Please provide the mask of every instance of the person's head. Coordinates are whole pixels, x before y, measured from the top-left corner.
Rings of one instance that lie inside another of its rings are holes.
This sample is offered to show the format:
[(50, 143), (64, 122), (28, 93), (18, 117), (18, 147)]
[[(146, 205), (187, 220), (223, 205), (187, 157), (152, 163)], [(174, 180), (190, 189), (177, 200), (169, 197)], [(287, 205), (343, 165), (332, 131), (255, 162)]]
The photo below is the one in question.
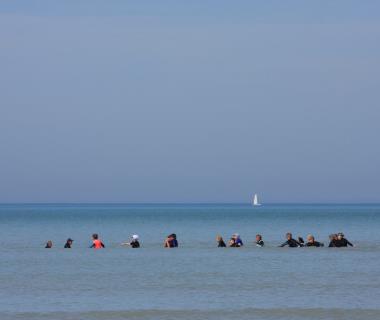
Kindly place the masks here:
[(140, 238), (139, 237), (137, 234), (133, 234), (135, 235), (132, 235), (132, 239), (135, 241), (136, 241)]
[(53, 244), (51, 240), (48, 240), (45, 247), (48, 248), (52, 248)]
[(92, 239), (94, 240), (97, 240), (98, 238), (98, 233), (97, 235), (96, 233), (92, 235)]
[(286, 232), (286, 239), (288, 240), (292, 239), (292, 233), (288, 232), (287, 234)]
[(72, 244), (73, 240), (74, 239), (68, 238), (67, 241), (67, 243)]
[(217, 242), (222, 241), (223, 241), (223, 240), (222, 236), (218, 235), (216, 237), (216, 241), (219, 241)]
[(256, 237), (256, 241), (261, 241), (262, 240), (262, 236), (259, 234), (257, 234)]
[(167, 238), (169, 240), (176, 240), (176, 234), (173, 233), (173, 234), (168, 235)]
[(232, 236), (229, 241), (230, 245), (231, 244), (235, 243), (235, 240)]
[(313, 243), (315, 240), (313, 235), (309, 234), (307, 237), (307, 241), (310, 243)]
[(339, 240), (340, 240), (344, 238), (344, 234), (342, 233), (338, 233), (337, 238)]

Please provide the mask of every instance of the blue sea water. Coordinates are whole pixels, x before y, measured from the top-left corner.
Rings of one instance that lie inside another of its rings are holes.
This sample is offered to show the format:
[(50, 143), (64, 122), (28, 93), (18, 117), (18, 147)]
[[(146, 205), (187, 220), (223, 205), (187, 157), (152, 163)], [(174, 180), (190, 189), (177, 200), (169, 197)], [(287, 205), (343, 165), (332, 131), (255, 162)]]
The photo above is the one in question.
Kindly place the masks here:
[[(0, 205), (1, 258), (0, 263), (0, 319), (251, 319), (380, 319), (380, 205), (267, 205), (256, 208), (246, 205), (46, 205)], [(310, 233), (327, 245), (329, 234), (343, 231), (348, 239), (356, 245), (352, 248), (278, 248), (288, 230), (303, 238)], [(245, 243), (244, 248), (216, 248), (215, 236), (220, 233), (226, 240), (237, 231)], [(170, 233), (177, 233), (180, 247), (176, 249), (163, 249), (163, 239)], [(140, 235), (142, 249), (132, 249), (119, 245), (135, 233)], [(103, 250), (89, 249), (91, 233), (98, 233), (107, 247)], [(262, 233), (265, 243), (265, 248), (255, 247), (253, 243), (256, 233)], [(73, 249), (63, 249), (64, 242), (69, 237), (75, 239)], [(46, 240), (53, 240), (53, 249), (44, 249)]]

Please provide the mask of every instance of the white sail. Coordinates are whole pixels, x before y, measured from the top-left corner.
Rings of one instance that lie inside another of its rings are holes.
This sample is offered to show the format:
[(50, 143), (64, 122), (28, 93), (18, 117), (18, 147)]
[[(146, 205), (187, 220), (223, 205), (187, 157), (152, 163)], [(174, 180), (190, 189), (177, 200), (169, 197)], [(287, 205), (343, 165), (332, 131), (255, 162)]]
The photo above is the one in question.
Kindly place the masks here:
[(260, 203), (258, 202), (258, 198), (257, 194), (254, 194), (253, 201), (253, 206), (260, 206)]

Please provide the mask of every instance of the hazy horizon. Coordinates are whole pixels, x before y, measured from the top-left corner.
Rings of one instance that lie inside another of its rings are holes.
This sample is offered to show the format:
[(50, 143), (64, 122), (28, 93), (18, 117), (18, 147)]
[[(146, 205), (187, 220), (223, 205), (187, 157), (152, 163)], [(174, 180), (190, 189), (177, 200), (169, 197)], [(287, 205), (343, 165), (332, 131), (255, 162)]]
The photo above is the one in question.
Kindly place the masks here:
[(362, 2), (337, 0), (332, 2), (276, 1), (166, 1), (160, 2), (104, 1), (15, 1), (0, 2), (0, 203), (248, 203), (253, 193), (258, 193), (262, 203), (380, 203), (380, 155), (378, 137), (380, 130), (380, 41), (380, 3), (373, 1)]

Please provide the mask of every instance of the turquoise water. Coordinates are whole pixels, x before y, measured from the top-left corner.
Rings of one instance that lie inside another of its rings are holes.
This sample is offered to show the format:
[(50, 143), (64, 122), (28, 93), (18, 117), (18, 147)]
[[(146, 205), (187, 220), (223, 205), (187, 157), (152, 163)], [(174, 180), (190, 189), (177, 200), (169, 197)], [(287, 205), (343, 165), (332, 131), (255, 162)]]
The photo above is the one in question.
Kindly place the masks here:
[[(0, 205), (1, 258), (0, 263), (0, 319), (270, 319), (380, 319), (380, 307), (378, 300), (380, 293), (380, 205), (269, 205), (258, 208), (242, 205)], [(355, 244), (355, 248), (278, 248), (288, 230), (304, 237), (311, 232), (318, 240), (328, 244), (328, 234), (343, 231), (348, 239)], [(215, 236), (220, 233), (226, 240), (234, 232), (239, 232), (246, 246), (242, 248), (215, 248)], [(165, 236), (174, 232), (178, 235), (180, 249), (163, 249), (162, 244)], [(134, 233), (140, 234), (142, 249), (132, 249), (119, 246)], [(98, 232), (106, 245), (106, 249), (96, 251), (88, 248), (91, 235)], [(266, 244), (264, 248), (256, 248), (252, 243), (257, 232), (262, 234)], [(62, 249), (67, 237), (75, 239), (73, 250)], [(47, 239), (55, 243), (52, 249), (43, 249)]]

